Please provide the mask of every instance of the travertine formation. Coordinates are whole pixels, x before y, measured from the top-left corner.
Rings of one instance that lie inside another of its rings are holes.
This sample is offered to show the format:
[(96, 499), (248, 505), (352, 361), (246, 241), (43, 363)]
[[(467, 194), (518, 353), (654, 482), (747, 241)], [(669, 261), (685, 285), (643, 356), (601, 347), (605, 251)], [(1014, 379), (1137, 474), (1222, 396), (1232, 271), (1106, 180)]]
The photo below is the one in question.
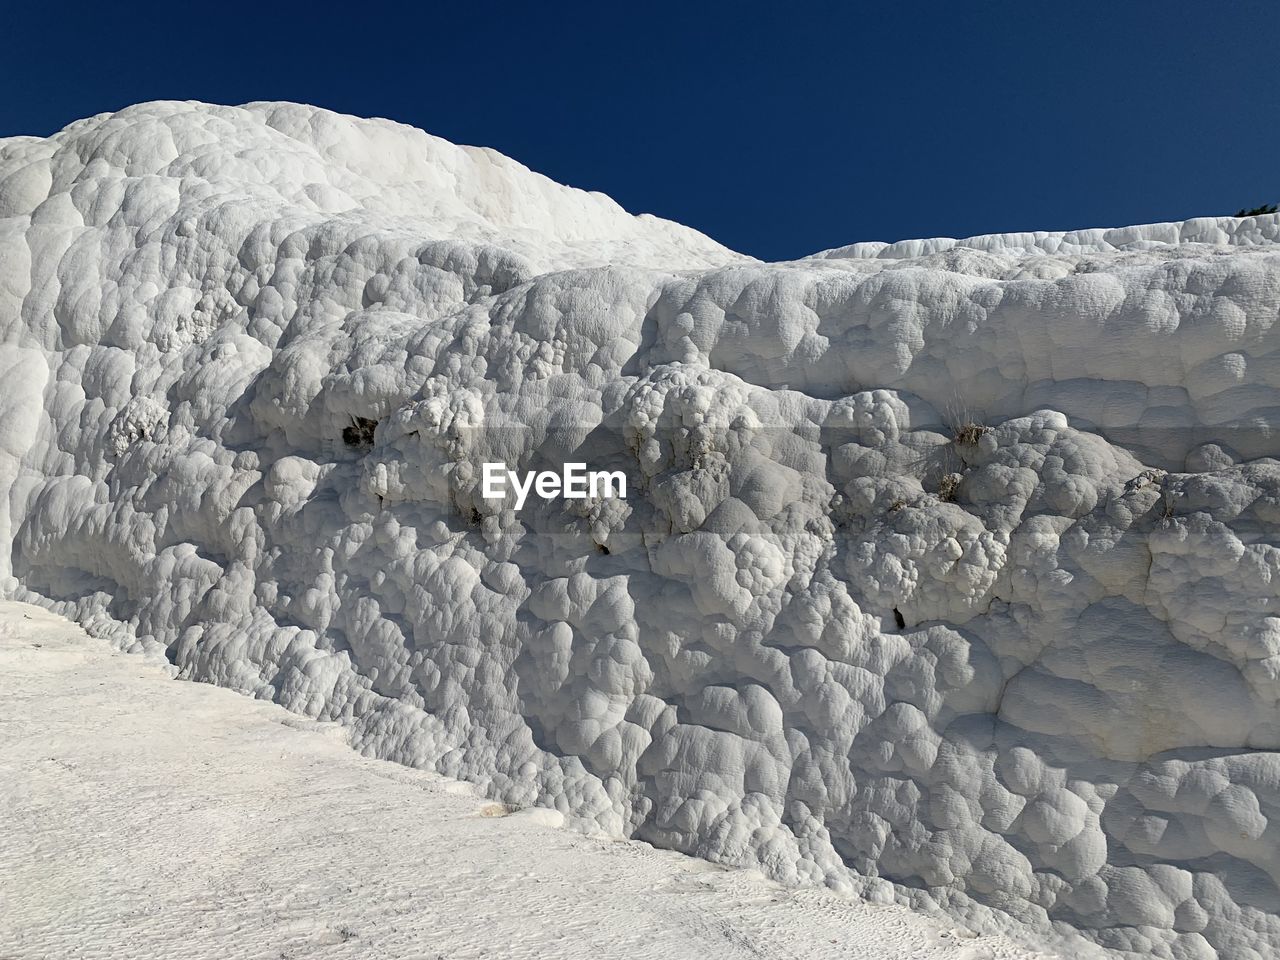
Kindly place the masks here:
[[(1113, 230), (855, 245), (786, 264), (758, 264), (670, 222), (628, 215), (605, 197), (561, 187), (490, 151), (456, 147), (412, 129), (288, 104), (153, 103), (79, 122), (50, 138), (0, 140), (0, 570), (7, 595), (52, 606), (128, 647), (165, 653), (184, 677), (220, 683), (315, 717), (344, 720), (365, 752), (481, 782), (496, 799), (555, 807), (575, 821), (801, 882), (941, 907), (991, 927), (1018, 920), (1145, 957), (1266, 959), (1280, 943), (1280, 519), (1280, 216), (1211, 219)], [(627, 500), (497, 502), (479, 496), (480, 464), (495, 460), (522, 471), (581, 461), (629, 476)]]

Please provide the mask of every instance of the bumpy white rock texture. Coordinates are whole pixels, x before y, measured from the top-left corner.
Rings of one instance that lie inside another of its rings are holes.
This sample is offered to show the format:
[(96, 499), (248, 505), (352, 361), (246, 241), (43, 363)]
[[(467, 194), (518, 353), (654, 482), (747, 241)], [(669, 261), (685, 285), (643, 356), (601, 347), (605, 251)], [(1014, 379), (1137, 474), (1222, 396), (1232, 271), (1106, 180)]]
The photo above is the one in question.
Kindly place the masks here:
[[(580, 824), (767, 871), (777, 879), (938, 906), (990, 927), (1017, 920), (1145, 957), (1263, 959), (1280, 949), (1280, 417), (1280, 217), (1222, 218), (1103, 231), (856, 245), (791, 263), (759, 264), (665, 220), (630, 216), (605, 197), (559, 186), (490, 151), (455, 147), (413, 129), (287, 104), (152, 103), (78, 122), (53, 137), (0, 140), (0, 570), (6, 594), (63, 611), (125, 647), (164, 653), (180, 672), (350, 725), (363, 751), (475, 781), (506, 803), (552, 805)], [(628, 472), (628, 500), (529, 502), (522, 511), (479, 497), (480, 463), (496, 460), (522, 471), (573, 461)]]

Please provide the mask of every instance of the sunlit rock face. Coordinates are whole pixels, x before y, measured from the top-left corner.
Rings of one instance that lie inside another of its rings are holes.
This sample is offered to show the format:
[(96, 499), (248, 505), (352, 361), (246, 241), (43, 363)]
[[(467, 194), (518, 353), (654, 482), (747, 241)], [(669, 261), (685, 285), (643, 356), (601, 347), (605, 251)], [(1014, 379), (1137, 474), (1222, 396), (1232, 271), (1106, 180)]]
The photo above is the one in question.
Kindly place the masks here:
[[(560, 186), (491, 151), (456, 147), (410, 128), (289, 104), (152, 103), (78, 122), (53, 137), (0, 140), (0, 560), (6, 594), (64, 611), (125, 648), (164, 653), (180, 672), (346, 724), (361, 751), (480, 782), (505, 803), (554, 806), (580, 825), (762, 870), (778, 879), (940, 907), (983, 927), (1030, 925), (1148, 957), (1266, 959), (1280, 944), (1280, 461), (1280, 215), (1112, 229), (856, 245), (785, 264), (759, 264), (669, 221), (631, 216), (605, 197)], [(580, 462), (627, 476), (627, 498), (486, 500), (479, 483), (487, 461), (525, 472)]]

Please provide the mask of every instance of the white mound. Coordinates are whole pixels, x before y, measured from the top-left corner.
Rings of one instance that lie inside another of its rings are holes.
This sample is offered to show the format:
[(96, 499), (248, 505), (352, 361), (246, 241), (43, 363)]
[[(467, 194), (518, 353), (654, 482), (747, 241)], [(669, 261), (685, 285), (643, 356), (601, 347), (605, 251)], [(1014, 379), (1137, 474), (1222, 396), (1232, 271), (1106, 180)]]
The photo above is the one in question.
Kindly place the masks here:
[[(183, 676), (215, 682), (348, 727), (361, 751), (477, 782), (497, 801), (554, 807), (572, 821), (804, 884), (946, 909), (976, 926), (1075, 933), (1136, 956), (1264, 958), (1280, 943), (1280, 482), (1280, 216), (846, 248), (788, 264), (760, 265), (666, 221), (631, 217), (605, 198), (560, 187), (491, 152), (454, 147), (407, 128), (286, 104), (229, 108), (159, 102), (80, 122), (51, 138), (0, 144), (0, 533), (6, 594), (62, 611), (126, 648), (164, 651)], [(627, 500), (501, 502), (480, 497), (481, 464), (501, 461), (519, 472), (579, 461), (628, 476)]]

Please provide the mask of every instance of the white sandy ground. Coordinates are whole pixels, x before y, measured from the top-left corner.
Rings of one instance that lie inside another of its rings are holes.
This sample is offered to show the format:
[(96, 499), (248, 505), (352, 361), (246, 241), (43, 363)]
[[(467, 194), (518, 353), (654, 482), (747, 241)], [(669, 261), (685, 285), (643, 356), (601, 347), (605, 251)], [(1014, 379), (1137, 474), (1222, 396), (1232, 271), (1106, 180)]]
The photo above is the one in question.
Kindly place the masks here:
[(113, 651), (78, 627), (36, 607), (6, 602), (0, 604), (0, 954), (4, 960), (314, 958), (625, 958), (851, 957), (866, 960), (1009, 960), (1039, 957), (1006, 940), (973, 936), (897, 906), (876, 906), (815, 890), (789, 891), (748, 872), (730, 871), (640, 843), (594, 839), (548, 825), (549, 811), (507, 812), (476, 797), (468, 786), (354, 753), (337, 725), (308, 722), (276, 706), (208, 685), (170, 681), (158, 662)]

